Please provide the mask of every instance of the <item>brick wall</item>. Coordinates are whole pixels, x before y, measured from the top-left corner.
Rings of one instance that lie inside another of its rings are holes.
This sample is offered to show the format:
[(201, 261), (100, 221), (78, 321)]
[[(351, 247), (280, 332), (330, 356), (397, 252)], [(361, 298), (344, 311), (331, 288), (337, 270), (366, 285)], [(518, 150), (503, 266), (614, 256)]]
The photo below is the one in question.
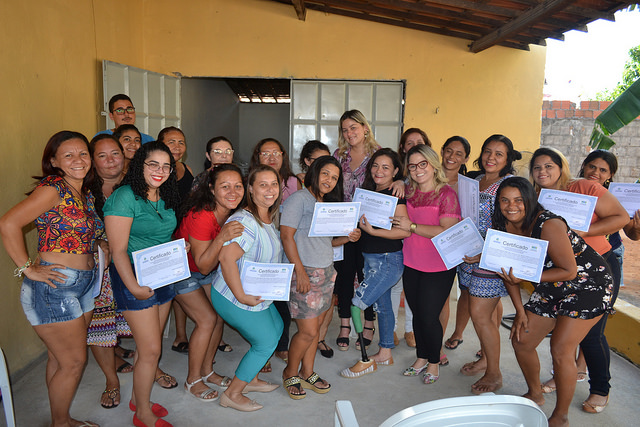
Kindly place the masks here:
[[(543, 101), (542, 111), (541, 146), (555, 148), (561, 151), (568, 159), (573, 176), (577, 176), (581, 164), (589, 151), (588, 142), (597, 116), (610, 105), (611, 101), (580, 101), (580, 108), (576, 108), (576, 104), (569, 101), (557, 101)], [(640, 177), (640, 119), (637, 119), (611, 136), (617, 144), (610, 150), (618, 157), (619, 167), (615, 177), (616, 182), (633, 182)]]

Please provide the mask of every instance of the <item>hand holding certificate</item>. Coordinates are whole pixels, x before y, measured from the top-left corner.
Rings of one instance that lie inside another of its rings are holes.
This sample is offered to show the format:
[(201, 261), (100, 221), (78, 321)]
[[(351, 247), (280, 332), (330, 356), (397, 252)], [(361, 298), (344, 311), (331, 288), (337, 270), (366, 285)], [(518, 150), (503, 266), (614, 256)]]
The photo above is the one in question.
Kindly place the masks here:
[(134, 252), (132, 254), (133, 262), (137, 279), (140, 286), (155, 289), (190, 277), (190, 273), (184, 239), (179, 239)]
[(447, 269), (450, 269), (462, 263), (465, 256), (471, 257), (480, 254), (482, 250), (484, 242), (479, 232), (470, 218), (465, 219), (444, 231), (431, 239), (436, 249), (440, 255)]
[(571, 229), (588, 232), (592, 218), (598, 198), (594, 196), (585, 195), (563, 191), (546, 189), (542, 189), (538, 199), (539, 203), (546, 209), (564, 218)]
[(623, 183), (611, 182), (609, 185), (609, 192), (616, 197), (628, 213), (630, 218), (634, 217), (636, 211), (640, 209), (640, 184), (632, 183)]
[(541, 277), (548, 246), (548, 241), (498, 231), (490, 228), (487, 232), (479, 267), (494, 272), (502, 273), (502, 268), (508, 273), (513, 268), (513, 275), (518, 278), (538, 283)]
[(398, 200), (397, 197), (387, 195), (372, 191), (356, 188), (353, 200), (355, 202), (360, 202), (360, 216), (364, 215), (372, 226), (389, 230), (392, 228), (391, 219), (394, 215)]
[(259, 296), (263, 300), (289, 301), (291, 280), (294, 269), (294, 264), (275, 264), (259, 263), (248, 261), (244, 261), (241, 273), (241, 280), (244, 292), (248, 295)]
[(323, 203), (317, 202), (315, 205), (312, 223), (308, 235), (309, 237), (328, 236), (332, 237), (347, 236), (357, 227), (361, 202), (345, 202)]

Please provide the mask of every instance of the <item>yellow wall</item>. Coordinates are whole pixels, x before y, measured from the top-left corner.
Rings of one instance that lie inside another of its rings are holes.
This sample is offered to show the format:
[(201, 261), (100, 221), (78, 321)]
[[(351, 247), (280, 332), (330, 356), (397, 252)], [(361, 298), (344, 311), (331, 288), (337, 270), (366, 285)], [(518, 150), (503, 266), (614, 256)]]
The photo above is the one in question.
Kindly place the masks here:
[[(103, 125), (99, 115), (102, 93), (100, 60), (106, 59), (167, 74), (178, 72), (186, 76), (244, 76), (340, 79), (407, 80), (405, 126), (425, 128), (437, 147), (452, 134), (465, 135), (474, 145), (473, 159), (484, 137), (494, 133), (504, 133), (513, 140), (517, 148), (531, 150), (539, 144), (545, 49), (533, 46), (531, 53), (496, 46), (478, 54), (468, 53), (467, 41), (310, 11), (305, 22), (297, 20), (293, 7), (272, 2), (251, 0), (193, 0), (181, 3), (165, 0), (32, 0), (25, 2), (0, 2), (0, 70), (3, 100), (0, 106), (3, 133), (0, 178), (2, 185), (1, 215), (23, 198), (32, 181), (30, 176), (38, 173), (42, 149), (49, 136), (63, 128), (77, 130), (91, 136)], [(15, 267), (4, 250), (0, 250), (0, 279), (3, 289), (0, 305), (0, 344), (6, 352), (12, 373), (20, 369), (42, 352), (43, 348), (25, 319), (19, 303), (19, 282), (11, 274)], [(28, 235), (30, 254), (34, 254), (34, 234), (31, 230)]]

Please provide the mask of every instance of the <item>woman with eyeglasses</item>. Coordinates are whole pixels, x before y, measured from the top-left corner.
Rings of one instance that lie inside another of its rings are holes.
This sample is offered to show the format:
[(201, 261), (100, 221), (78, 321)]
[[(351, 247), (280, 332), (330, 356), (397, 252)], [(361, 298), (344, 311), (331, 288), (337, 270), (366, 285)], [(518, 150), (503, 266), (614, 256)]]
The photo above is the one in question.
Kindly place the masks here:
[(443, 339), (443, 331), (439, 316), (448, 299), (456, 272), (455, 268), (447, 269), (431, 240), (435, 236), (459, 222), (461, 218), (458, 197), (454, 190), (447, 185), (447, 180), (436, 152), (426, 145), (418, 145), (408, 150), (406, 167), (409, 175), (409, 183), (406, 193), (406, 208), (409, 216), (394, 217), (393, 226), (411, 234), (403, 242), (403, 253), (404, 263), (403, 282), (406, 299), (413, 313), (413, 324), (416, 341), (416, 361), (403, 372), (404, 376), (416, 376), (422, 373), (422, 381), (426, 384), (435, 383), (439, 378), (440, 353)]
[(194, 179), (192, 186), (192, 190), (194, 190), (203, 182), (207, 179), (208, 173), (214, 165), (220, 164), (233, 163), (234, 151), (232, 143), (225, 136), (218, 136), (209, 140), (206, 145), (204, 168), (204, 171), (197, 175)]
[[(499, 326), (502, 315), (502, 307), (500, 299), (509, 295), (502, 280), (496, 273), (479, 268), (480, 254), (473, 257), (465, 257), (463, 263), (458, 266), (459, 288), (468, 290), (470, 297), (469, 307), (470, 315), (481, 345), (481, 356), (479, 360), (465, 364), (460, 370), (463, 375), (472, 376), (483, 373), (482, 377), (471, 386), (472, 393), (477, 394), (496, 391), (502, 387), (502, 375), (500, 369), (500, 341)], [(504, 135), (494, 134), (487, 138), (482, 145), (480, 157), (473, 163), (482, 171), (475, 179), (479, 181), (479, 220), (478, 229), (483, 238), (491, 224), (496, 192), (501, 182), (514, 172), (513, 162), (521, 158), (520, 152), (514, 149), (512, 141)]]
[[(51, 415), (51, 426), (98, 426), (90, 421), (81, 422), (70, 417), (69, 411), (86, 363), (87, 328), (94, 308), (93, 281), (98, 272), (94, 260), (99, 237), (103, 231), (103, 223), (95, 211), (94, 200), (85, 179), (92, 166), (89, 145), (85, 136), (77, 132), (62, 131), (53, 135), (46, 144), (42, 157), (42, 174), (36, 187), (29, 193), (27, 198), (13, 207), (0, 218), (0, 235), (7, 253), (18, 267), (14, 272), (15, 277), (25, 276), (20, 291), (20, 301), (27, 319), (48, 350), (46, 381)], [(34, 222), (37, 230), (37, 258), (30, 260), (22, 231), (24, 227)]]
[(130, 162), (141, 145), (141, 134), (135, 126), (131, 124), (125, 124), (120, 126), (114, 131), (113, 136), (119, 141), (123, 148), (124, 156), (124, 161), (123, 174), (126, 174)]
[[(277, 171), (282, 181), (281, 187), (282, 191), (281, 204), (292, 194), (302, 188), (302, 183), (298, 177), (292, 172), (288, 154), (281, 143), (275, 139), (271, 138), (266, 138), (258, 142), (254, 149), (250, 162), (250, 172), (260, 165), (266, 165), (271, 167)], [(287, 302), (283, 301), (275, 301), (274, 304), (281, 316), (284, 323), (284, 328), (281, 338), (275, 351), (275, 355), (287, 364), (288, 358), (289, 336), (289, 329), (291, 321), (291, 317)], [(270, 362), (263, 368), (263, 372), (271, 372)]]
[(175, 213), (179, 199), (176, 182), (175, 161), (168, 147), (160, 142), (149, 142), (141, 147), (131, 161), (129, 169), (123, 180), (104, 205), (105, 224), (113, 261), (109, 268), (118, 311), (122, 312), (132, 330), (137, 349), (134, 361), (134, 380), (130, 409), (135, 411), (133, 422), (135, 426), (172, 426), (161, 418), (169, 414), (160, 404), (152, 404), (150, 400), (151, 389), (154, 381), (166, 388), (177, 387), (176, 379), (159, 370), (158, 363), (162, 346), (162, 333), (175, 292), (172, 286), (166, 286), (155, 289), (139, 285), (133, 269), (132, 252), (171, 241), (177, 222)]

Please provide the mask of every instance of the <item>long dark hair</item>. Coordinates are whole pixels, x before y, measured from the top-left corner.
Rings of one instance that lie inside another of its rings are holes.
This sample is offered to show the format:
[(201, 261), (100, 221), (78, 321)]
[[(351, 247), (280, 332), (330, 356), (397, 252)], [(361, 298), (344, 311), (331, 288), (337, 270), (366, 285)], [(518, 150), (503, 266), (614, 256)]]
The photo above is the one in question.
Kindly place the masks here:
[(152, 141), (144, 144), (138, 149), (130, 163), (126, 174), (119, 186), (129, 185), (136, 197), (146, 200), (149, 188), (144, 178), (144, 164), (151, 152), (158, 151), (162, 151), (169, 155), (170, 163), (172, 170), (167, 180), (160, 186), (159, 191), (160, 198), (164, 201), (166, 209), (178, 210), (179, 200), (175, 167), (175, 161), (169, 149), (164, 143), (156, 141)]
[[(220, 174), (227, 171), (236, 172), (243, 181), (242, 173), (239, 167), (233, 164), (220, 164), (215, 166), (207, 172), (205, 178), (189, 195), (181, 207), (181, 217), (186, 216), (190, 211), (197, 212), (204, 210), (209, 211), (213, 211), (216, 206), (216, 201), (212, 190)], [(238, 206), (239, 207), (243, 206), (246, 198), (246, 192)]]
[(282, 197), (282, 184), (278, 172), (270, 166), (261, 164), (250, 170), (247, 180), (246, 191), (246, 205), (245, 209), (250, 212), (261, 227), (263, 223), (259, 216), (258, 208), (248, 190), (249, 186), (253, 186), (257, 174), (263, 172), (271, 172), (275, 174), (278, 180), (279, 191), (277, 199), (272, 206), (268, 208), (268, 213), (271, 220), (274, 221), (279, 211)]
[[(461, 136), (453, 136), (448, 138), (443, 145), (441, 151), (443, 155), (445, 150), (447, 146), (454, 142), (460, 142), (462, 145), (465, 152), (466, 158), (468, 158), (471, 152), (471, 146), (467, 139)], [(467, 172), (466, 164), (462, 164), (459, 169), (458, 173), (466, 176)]]
[[(299, 178), (292, 172), (289, 157), (283, 145), (277, 140), (273, 138), (265, 138), (258, 142), (254, 149), (250, 162), (250, 171), (260, 165), (260, 153), (263, 145), (269, 142), (273, 142), (277, 144), (282, 154), (282, 163), (280, 171), (275, 171), (279, 174), (280, 178), (283, 182), (284, 186), (287, 186), (287, 182), (290, 177), (296, 177), (296, 180), (301, 183)], [(293, 189), (294, 191), (298, 188)]]
[(98, 134), (92, 138), (89, 144), (89, 147), (92, 160), (92, 167), (88, 176), (87, 185), (95, 199), (95, 205), (96, 211), (101, 218), (104, 219), (103, 208), (106, 199), (104, 196), (102, 188), (104, 181), (99, 175), (95, 167), (95, 163), (93, 160), (98, 142), (107, 139), (116, 143), (124, 158), (123, 148), (119, 141), (112, 135), (106, 134)]
[(525, 217), (523, 221), (522, 229), (527, 230), (533, 225), (538, 215), (544, 208), (538, 201), (538, 196), (532, 184), (526, 178), (517, 176), (513, 176), (506, 179), (501, 183), (496, 193), (494, 209), (492, 217), (492, 227), (498, 230), (506, 231), (506, 219), (502, 213), (500, 207), (500, 202), (501, 192), (505, 189), (511, 187), (519, 190), (525, 207)]
[(504, 168), (499, 173), (500, 177), (516, 172), (513, 166), (514, 161), (520, 160), (522, 156), (520, 152), (514, 149), (512, 141), (506, 136), (499, 134), (494, 134), (487, 138), (484, 142), (481, 149), (480, 156), (474, 161), (474, 165), (479, 168), (482, 175), (486, 172), (482, 163), (482, 154), (486, 146), (490, 143), (495, 141), (503, 143), (507, 148), (507, 162)]
[(323, 202), (341, 202), (344, 200), (343, 185), (343, 173), (339, 162), (332, 155), (326, 155), (318, 158), (313, 162), (305, 176), (304, 184), (311, 194), (317, 197), (320, 195), (319, 184), (319, 175), (323, 167), (329, 164), (336, 166), (339, 171), (339, 178), (333, 190), (323, 196)]
[(597, 159), (601, 159), (605, 161), (608, 165), (611, 178), (604, 182), (605, 189), (609, 187), (609, 183), (613, 181), (613, 178), (618, 168), (618, 164), (617, 157), (612, 153), (608, 151), (602, 149), (598, 149), (590, 152), (587, 156), (582, 163), (579, 173), (578, 177), (584, 177), (584, 169), (587, 164)]
[[(83, 134), (75, 131), (63, 130), (52, 135), (45, 146), (41, 161), (42, 176), (35, 175), (31, 177), (38, 181), (39, 181), (48, 176), (53, 175), (64, 178), (65, 174), (63, 170), (51, 164), (51, 159), (55, 157), (60, 146), (65, 142), (72, 139), (79, 139), (85, 143), (88, 151), (90, 152), (89, 142)], [(83, 181), (82, 189), (81, 190), (84, 198), (90, 190), (87, 185), (89, 172)], [(28, 191), (27, 195), (31, 194), (33, 191)]]
[(362, 187), (364, 189), (375, 191), (377, 186), (373, 179), (371, 172), (374, 163), (378, 157), (385, 156), (389, 157), (392, 161), (393, 167), (398, 169), (398, 171), (393, 177), (393, 181), (399, 180), (403, 179), (403, 167), (400, 161), (400, 157), (396, 152), (389, 148), (381, 148), (373, 154), (366, 166), (365, 178)]

